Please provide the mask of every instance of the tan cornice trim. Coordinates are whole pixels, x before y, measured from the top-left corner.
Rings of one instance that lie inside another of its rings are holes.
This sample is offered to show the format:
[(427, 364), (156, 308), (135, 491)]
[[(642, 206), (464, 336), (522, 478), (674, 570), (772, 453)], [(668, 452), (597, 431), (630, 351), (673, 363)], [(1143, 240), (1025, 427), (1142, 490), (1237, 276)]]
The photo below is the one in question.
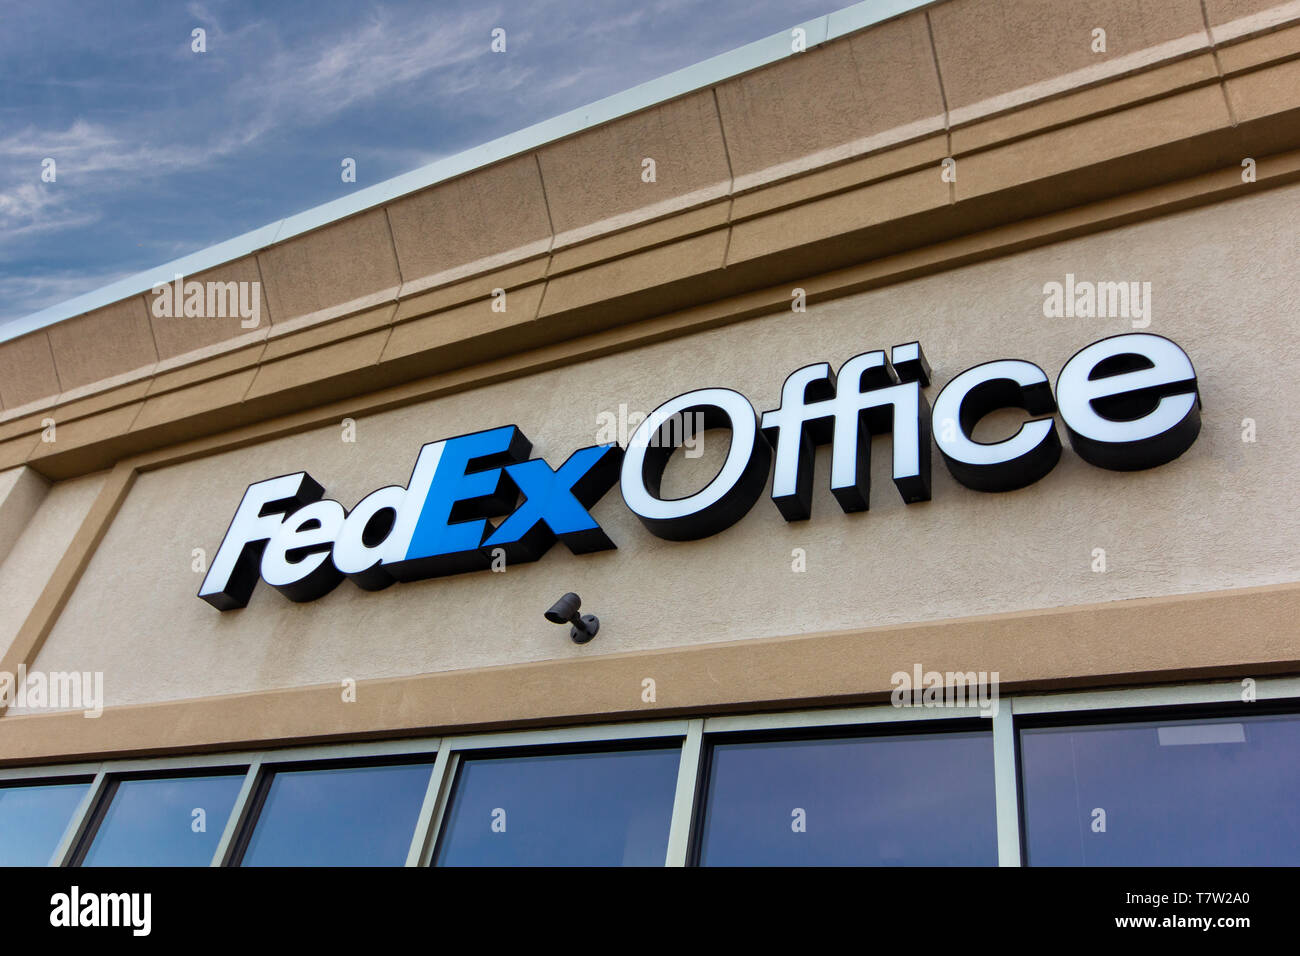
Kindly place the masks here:
[[(0, 425), (0, 467), (26, 463), (55, 481), (126, 462), (142, 469), (155, 468), (314, 428), (350, 416), (369, 414), (589, 360), (593, 358), (787, 309), (791, 286), (782, 284), (498, 357), (392, 385), (374, 364), (351, 368), (327, 382), (308, 376), (296, 388), (250, 402), (245, 397), (259, 364), (227, 368), (224, 374), (150, 397), (175, 403), (175, 417), (144, 431), (128, 429), (140, 414), (141, 397), (59, 425), (59, 451), (52, 455), (35, 430), (10, 437)], [(811, 304), (984, 260), (1300, 180), (1300, 150), (1261, 159), (1256, 183), (1243, 184), (1239, 168), (1229, 168), (967, 235), (800, 280)], [(473, 346), (458, 340), (439, 351), (473, 351)], [(308, 369), (319, 365), (311, 349), (300, 354)], [(350, 375), (365, 394), (346, 395)], [(324, 329), (312, 330), (325, 344)], [(368, 335), (387, 334), (383, 326)]]
[[(920, 664), (926, 671), (998, 671), (1000, 693), (1295, 673), (1300, 670), (1300, 637), (1293, 625), (1300, 612), (1300, 583), (1295, 583), (835, 632), (748, 640), (358, 682), (355, 702), (344, 702), (338, 683), (107, 709), (91, 720), (77, 712), (3, 717), (3, 765), (286, 746), (297, 744), (655, 717), (851, 705), (888, 699), (893, 674)], [(643, 679), (656, 681), (657, 702), (641, 701)]]

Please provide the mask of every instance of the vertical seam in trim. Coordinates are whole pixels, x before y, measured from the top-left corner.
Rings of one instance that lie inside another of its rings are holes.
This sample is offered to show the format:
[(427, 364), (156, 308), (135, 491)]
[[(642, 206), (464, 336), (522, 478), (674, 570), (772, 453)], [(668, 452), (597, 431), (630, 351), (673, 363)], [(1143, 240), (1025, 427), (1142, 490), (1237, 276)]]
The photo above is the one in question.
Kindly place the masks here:
[[(539, 299), (538, 305), (533, 317), (530, 321), (535, 321), (540, 318), (546, 294), (549, 288), (549, 278), (543, 277), (543, 289)], [(548, 259), (548, 271), (550, 262)]]
[(382, 364), (384, 353), (391, 338), (397, 311), (400, 307), (402, 289), (405, 283), (405, 279), (396, 245), (396, 240), (389, 213), (389, 204), (385, 203), (383, 207), (385, 223), (394, 257), (394, 262), (398, 275), (398, 287), (391, 304), (392, 311), (385, 325), (387, 332), (385, 339), (377, 353), (372, 366), (377, 366)]
[(728, 194), (734, 192), (735, 177), (733, 165), (730, 157), (728, 141), (717, 92), (716, 86), (710, 88), (719, 125), (721, 139), (724, 150), (724, 157), (728, 167), (729, 183)]
[[(127, 425), (122, 434), (129, 434), (135, 423), (143, 412), (145, 402), (148, 397), (147, 393), (140, 401), (135, 413)], [(151, 375), (151, 384), (153, 379)]]
[(399, 306), (396, 302), (392, 304), (392, 313), (386, 325), (386, 337), (379, 350), (375, 361), (373, 365), (377, 366), (382, 364), (384, 360), (384, 356), (394, 330), (396, 315)]
[(1217, 75), (1219, 84), (1231, 125), (1234, 129), (1239, 125), (1226, 88), (1226, 81), (1217, 49), (1217, 43), (1209, 21), (1206, 0), (1200, 0), (1200, 8), (1202, 13), (1203, 23)]
[(550, 236), (547, 251), (547, 259), (542, 278), (543, 287), (535, 313), (530, 321), (535, 321), (540, 318), (549, 286), (550, 271), (554, 260), (554, 252), (556, 237), (556, 230), (549, 202), (543, 169), (540, 160), (540, 150), (534, 150), (532, 154), (534, 158), (548, 221)]
[[(924, 13), (928, 36), (930, 43), (933, 62), (940, 93), (944, 116), (944, 124), (946, 140), (946, 154), (948, 158), (952, 158), (952, 139), (950, 113), (940, 66), (929, 9), (927, 8)], [(955, 182), (948, 183), (949, 202), (952, 206), (956, 202), (955, 189)]]
[(546, 295), (549, 289), (549, 281), (550, 271), (553, 264), (553, 256), (556, 238), (556, 231), (552, 214), (550, 207), (543, 169), (540, 160), (540, 150), (534, 150), (532, 154), (534, 158), (548, 221), (548, 226), (550, 234), (547, 251), (547, 259), (542, 278), (543, 288), (539, 298), (538, 306), (531, 321), (535, 321), (540, 318)]
[(544, 279), (549, 276), (556, 236), (556, 232), (550, 207), (543, 173), (541, 165), (539, 152), (535, 151), (532, 154), (534, 158), (548, 221), (548, 227), (550, 234), (547, 251), (548, 258), (543, 276)]
[(139, 297), (143, 308), (147, 326), (149, 327), (151, 337), (151, 341), (155, 350), (155, 364), (162, 360), (161, 352), (157, 342), (156, 335), (152, 322), (152, 312), (144, 293), (141, 293)]
[(147, 324), (150, 330), (151, 340), (155, 350), (155, 357), (154, 370), (149, 374), (150, 385), (145, 394), (141, 399), (135, 413), (122, 433), (128, 434), (142, 413), (148, 394), (156, 377), (157, 364), (162, 361), (161, 352), (157, 342), (156, 335), (152, 322), (152, 311), (144, 293), (141, 293), (140, 298)]
[[(258, 274), (259, 292), (265, 295), (266, 284), (261, 266), (260, 257), (260, 249), (252, 254)], [(269, 301), (269, 297), (267, 297), (267, 303), (268, 311), (267, 322), (268, 326), (273, 325)]]
[[(259, 354), (254, 365), (259, 366), (269, 345), (270, 327), (273, 325), (269, 301), (269, 297), (266, 297), (268, 334), (262, 341), (262, 350)], [(265, 298), (266, 285), (261, 267), (260, 251), (252, 253), (258, 274), (259, 294)]]
[(383, 208), (385, 221), (394, 255), (394, 259), (397, 269), (399, 281), (397, 292), (392, 303), (392, 311), (385, 325), (387, 332), (385, 339), (380, 348), (372, 365), (377, 366), (382, 364), (384, 355), (392, 335), (397, 312), (400, 307), (401, 297), (401, 291), (405, 283), (405, 277), (401, 266), (396, 243), (395, 233), (393, 229), (389, 212), (389, 204), (384, 204)]
[[(241, 402), (247, 399), (249, 393), (259, 377), (264, 357), (269, 345), (270, 327), (266, 337), (263, 341), (262, 350), (253, 364), (254, 374), (240, 397)], [(260, 260), (260, 250), (253, 253), (259, 277), (260, 289), (264, 292), (266, 288)], [(268, 326), (272, 325), (272, 318), (268, 314), (267, 321)], [(270, 310), (269, 295), (267, 301), (268, 313)]]
[(400, 257), (396, 248), (395, 234), (391, 222), (389, 215), (389, 208), (386, 203), (382, 208), (383, 209), (386, 226), (389, 236), (390, 244), (394, 254), (394, 260), (399, 278), (399, 297), (401, 287), (405, 284), (405, 279), (400, 262)]
[(733, 228), (732, 223), (732, 214), (734, 206), (735, 174), (729, 151), (729, 147), (716, 86), (710, 88), (718, 121), (725, 159), (728, 169), (729, 182), (728, 189), (728, 205), (726, 213), (726, 235), (722, 265), (723, 270), (727, 267)]
[(58, 394), (62, 394), (65, 390), (61, 380), (56, 359), (54, 355), (47, 327), (41, 331), (47, 344), (47, 348), (56, 377), (56, 384), (58, 387)]
[[(33, 433), (34, 440), (33, 445), (26, 454), (23, 459), (22, 465), (26, 467), (32, 467), (31, 462), (37, 450), (42, 445), (41, 436), (41, 431), (37, 431)], [(47, 482), (53, 483), (53, 479), (48, 478), (44, 475), (37, 471)], [(46, 417), (50, 417), (47, 413)]]
[(724, 245), (724, 252), (722, 262), (722, 268), (725, 270), (728, 264), (730, 247), (733, 231), (732, 216), (732, 212), (734, 205), (734, 197), (728, 196), (728, 206), (726, 214), (726, 237)]

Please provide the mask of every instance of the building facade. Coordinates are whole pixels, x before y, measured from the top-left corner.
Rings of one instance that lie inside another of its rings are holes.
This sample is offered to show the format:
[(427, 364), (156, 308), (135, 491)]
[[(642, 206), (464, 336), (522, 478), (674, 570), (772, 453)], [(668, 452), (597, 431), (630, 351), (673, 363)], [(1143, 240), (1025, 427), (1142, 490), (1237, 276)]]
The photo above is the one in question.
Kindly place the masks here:
[[(52, 311), (0, 347), (0, 818), (4, 863), (1133, 864), (1300, 863), (1300, 605), (1296, 463), (1300, 456), (1296, 302), (1300, 289), (1300, 4), (1255, 0), (1174, 0), (1134, 4), (950, 0), (933, 4), (861, 4), (444, 164), (294, 217)], [(570, 591), (600, 623), (593, 637), (543, 617)]]

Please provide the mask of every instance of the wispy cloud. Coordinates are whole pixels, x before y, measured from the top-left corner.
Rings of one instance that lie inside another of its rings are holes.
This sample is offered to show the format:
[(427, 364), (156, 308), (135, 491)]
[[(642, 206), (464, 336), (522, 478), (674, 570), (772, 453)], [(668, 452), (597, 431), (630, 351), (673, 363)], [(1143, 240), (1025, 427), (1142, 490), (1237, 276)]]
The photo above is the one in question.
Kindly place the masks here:
[[(477, 10), (448, 18), (423, 16), (399, 18), (379, 8), (343, 36), (318, 37), (277, 51), (260, 62), (251, 64), (230, 90), (235, 102), (262, 105), (264, 113), (278, 117), (291, 116), (298, 125), (318, 123), (363, 103), (372, 102), (391, 90), (435, 74), (441, 77), (468, 76), (468, 66), (482, 60), (482, 49), (465, 42), (477, 26), (492, 22), (492, 14)], [(437, 85), (430, 90), (436, 95), (447, 92)]]
[(55, 193), (45, 184), (37, 182), (19, 183), (0, 193), (0, 247), (27, 241), (37, 233), (56, 233), (85, 226), (100, 218), (97, 210), (73, 204), (66, 196)]
[(88, 273), (73, 268), (39, 275), (14, 275), (0, 276), (0, 303), (4, 303), (0, 316), (0, 328), (7, 322), (25, 317), (53, 303), (59, 303), (112, 283), (130, 274), (129, 270)]
[(0, 139), (0, 168), (8, 168), (23, 163), (30, 163), (39, 177), (41, 159), (54, 158), (60, 175), (74, 173), (80, 176), (113, 172), (132, 171), (145, 175), (192, 168), (209, 162), (246, 141), (241, 137), (228, 137), (224, 143), (197, 145), (164, 141), (161, 135), (143, 140), (127, 136), (124, 130), (114, 130), (102, 124), (78, 119), (63, 129), (30, 127)]
[[(136, 0), (87, 6), (52, 0), (7, 11), (0, 41), (0, 301), (0, 318), (23, 314), (156, 264), (160, 249), (179, 255), (575, 108), (838, 6), (837, 0), (658, 0), (595, 8), (560, 0), (481, 4), (473, 0), (320, 0), (308, 6), (270, 6), (247, 0), (195, 0), (161, 9)], [(339, 181), (339, 158), (356, 155), (364, 172), (356, 185)], [(491, 53), (491, 30), (506, 28), (508, 53)], [(57, 162), (57, 183), (41, 182), (41, 161), (48, 156)], [(192, 52), (190, 33), (196, 26), (206, 30), (207, 53)]]

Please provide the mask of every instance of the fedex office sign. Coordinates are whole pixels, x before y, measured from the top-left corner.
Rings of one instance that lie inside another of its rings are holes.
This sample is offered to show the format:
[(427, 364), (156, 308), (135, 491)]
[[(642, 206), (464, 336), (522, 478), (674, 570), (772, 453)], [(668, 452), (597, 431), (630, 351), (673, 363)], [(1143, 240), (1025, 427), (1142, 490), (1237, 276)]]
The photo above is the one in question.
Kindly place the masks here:
[[(892, 435), (892, 480), (906, 504), (930, 500), (932, 444), (957, 482), (989, 493), (1020, 488), (1043, 478), (1058, 462), (1063, 447), (1054, 415), (1059, 414), (1074, 452), (1096, 467), (1134, 471), (1168, 463), (1190, 448), (1200, 431), (1200, 399), (1193, 362), (1176, 343), (1151, 333), (1109, 337), (1083, 348), (1065, 363), (1053, 389), (1044, 371), (1030, 361), (1007, 359), (977, 365), (952, 378), (930, 406), (923, 390), (930, 385), (930, 368), (918, 342), (853, 356), (835, 370), (826, 362), (804, 366), (786, 377), (779, 407), (758, 415), (744, 395), (726, 388), (703, 388), (666, 401), (641, 422), (624, 449), (612, 443), (577, 449), (557, 468), (531, 454), (531, 442), (513, 425), (436, 441), (421, 447), (408, 483), (374, 490), (348, 511), (304, 471), (269, 479), (247, 487), (198, 595), (222, 611), (245, 606), (259, 577), (296, 602), (317, 599), (348, 578), (365, 590), (379, 590), (394, 583), (488, 568), (496, 552), (512, 563), (537, 560), (559, 539), (575, 554), (616, 547), (588, 511), (618, 481), (625, 504), (652, 534), (674, 541), (699, 539), (729, 528), (753, 507), (771, 481), (771, 498), (785, 521), (810, 518), (815, 446), (831, 445), (829, 487), (843, 512), (869, 508), (871, 438)], [(661, 481), (669, 459), (684, 437), (676, 426), (684, 418), (732, 432), (728, 455), (715, 477), (701, 490), (684, 498), (661, 498)], [(996, 442), (976, 442), (972, 433), (980, 419), (998, 408), (1020, 408), (1032, 415), (1013, 436)]]

